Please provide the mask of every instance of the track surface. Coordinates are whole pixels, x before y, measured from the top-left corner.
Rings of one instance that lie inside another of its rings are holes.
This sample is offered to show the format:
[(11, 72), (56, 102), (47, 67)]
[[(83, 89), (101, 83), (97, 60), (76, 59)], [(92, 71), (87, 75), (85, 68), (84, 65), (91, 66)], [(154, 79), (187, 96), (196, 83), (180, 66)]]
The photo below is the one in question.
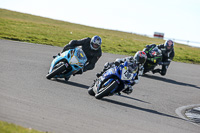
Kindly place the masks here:
[(135, 85), (135, 89), (132, 94), (128, 95), (124, 94), (121, 96), (116, 95), (111, 97), (107, 97), (101, 100), (96, 100), (95, 98), (88, 95), (87, 90), (95, 77), (95, 73), (101, 70), (105, 62), (114, 60), (119, 57), (126, 57), (121, 55), (116, 55), (104, 53), (98, 62), (94, 70), (86, 72), (82, 75), (71, 77), (68, 83), (62, 80), (48, 80), (44, 77), (47, 74), (53, 55), (61, 51), (62, 48), (44, 45), (19, 42), (12, 41), (0, 40), (0, 120), (9, 122), (26, 127), (36, 129), (42, 131), (49, 131), (55, 133), (64, 133), (68, 132), (79, 133), (87, 133), (91, 132), (100, 133), (108, 133), (112, 132), (121, 133), (180, 133), (199, 133), (200, 127), (192, 124), (178, 117), (175, 112), (176, 108), (187, 105), (200, 103), (200, 65), (187, 64), (183, 63), (172, 62), (168, 70), (167, 75), (163, 77), (158, 74), (153, 75), (149, 72), (147, 76), (141, 77), (139, 84)]

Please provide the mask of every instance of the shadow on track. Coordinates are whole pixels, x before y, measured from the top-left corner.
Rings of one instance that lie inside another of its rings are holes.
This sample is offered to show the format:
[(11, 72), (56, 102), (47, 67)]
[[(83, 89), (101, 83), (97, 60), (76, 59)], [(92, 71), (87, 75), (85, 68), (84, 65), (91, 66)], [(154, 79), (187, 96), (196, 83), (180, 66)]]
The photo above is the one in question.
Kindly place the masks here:
[[(70, 85), (82, 88), (88, 89), (89, 87), (89, 86), (82, 84), (70, 81), (67, 81), (59, 79), (55, 79), (54, 81), (55, 81), (69, 85)], [(128, 96), (120, 95), (116, 95), (118, 96), (130, 99), (141, 102), (150, 104), (150, 103), (145, 101), (134, 98)]]
[(149, 104), (151, 104), (151, 103), (138, 99), (127, 96), (123, 95), (116, 95), (122, 97), (129, 99), (130, 99), (141, 102)]
[(163, 77), (159, 77), (154, 75), (149, 75), (145, 74), (145, 75), (142, 76), (148, 78), (149, 78), (161, 81), (174, 84), (179, 85), (193, 87), (199, 89), (200, 89), (200, 87), (197, 86), (192, 84), (186, 83), (181, 82), (170, 79), (168, 79)]
[(147, 109), (145, 108), (139, 107), (125, 103), (117, 101), (116, 101), (109, 99), (103, 98), (102, 101), (110, 102), (111, 103), (126, 107), (139, 110), (142, 111), (155, 114), (158, 115), (164, 116), (172, 118), (184, 120), (185, 119), (181, 119), (181, 118), (170, 115), (156, 111), (151, 109)]
[(55, 81), (69, 85), (82, 88), (88, 89), (89, 87), (89, 86), (82, 84), (70, 81), (60, 80), (61, 79), (56, 79)]

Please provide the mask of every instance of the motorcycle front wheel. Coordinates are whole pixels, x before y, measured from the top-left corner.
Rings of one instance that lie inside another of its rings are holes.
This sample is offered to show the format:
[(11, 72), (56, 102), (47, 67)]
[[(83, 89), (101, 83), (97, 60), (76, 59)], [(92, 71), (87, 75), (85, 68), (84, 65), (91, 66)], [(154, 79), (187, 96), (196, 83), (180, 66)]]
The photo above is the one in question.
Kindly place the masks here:
[(88, 88), (88, 94), (92, 96), (95, 96), (95, 94), (93, 90), (93, 86), (95, 85), (96, 79), (93, 84)]
[(66, 70), (66, 66), (64, 64), (54, 70), (50, 73), (45, 76), (47, 77), (45, 78), (50, 79), (59, 74)]
[(97, 94), (95, 96), (96, 99), (101, 99), (105, 96), (108, 96), (112, 90), (118, 87), (118, 84), (114, 79), (111, 83), (103, 88), (101, 88)]

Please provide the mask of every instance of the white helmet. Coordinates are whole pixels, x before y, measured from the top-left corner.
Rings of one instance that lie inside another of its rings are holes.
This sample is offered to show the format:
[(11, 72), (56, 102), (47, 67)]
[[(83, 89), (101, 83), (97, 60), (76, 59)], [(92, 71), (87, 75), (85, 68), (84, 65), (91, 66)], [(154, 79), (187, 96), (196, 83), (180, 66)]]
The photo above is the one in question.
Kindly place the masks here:
[(167, 51), (171, 51), (172, 50), (174, 46), (174, 42), (173, 41), (169, 39), (170, 40), (166, 40), (164, 44), (164, 48), (165, 47)]
[(102, 40), (99, 36), (95, 35), (97, 36), (93, 36), (91, 40), (90, 45), (91, 49), (96, 50), (98, 50), (100, 48), (102, 41)]

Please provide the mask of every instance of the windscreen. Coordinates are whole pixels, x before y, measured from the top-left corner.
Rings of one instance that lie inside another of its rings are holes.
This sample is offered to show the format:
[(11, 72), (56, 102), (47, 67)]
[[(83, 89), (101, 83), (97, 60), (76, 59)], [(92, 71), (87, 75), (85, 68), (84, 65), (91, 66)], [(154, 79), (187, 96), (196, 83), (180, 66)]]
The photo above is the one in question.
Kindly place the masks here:
[(85, 54), (82, 49), (77, 49), (77, 56), (79, 59), (80, 60), (86, 61), (87, 59), (86, 55)]
[(156, 47), (152, 49), (149, 54), (150, 54), (151, 57), (157, 57), (162, 56), (161, 51), (157, 48), (159, 47)]

